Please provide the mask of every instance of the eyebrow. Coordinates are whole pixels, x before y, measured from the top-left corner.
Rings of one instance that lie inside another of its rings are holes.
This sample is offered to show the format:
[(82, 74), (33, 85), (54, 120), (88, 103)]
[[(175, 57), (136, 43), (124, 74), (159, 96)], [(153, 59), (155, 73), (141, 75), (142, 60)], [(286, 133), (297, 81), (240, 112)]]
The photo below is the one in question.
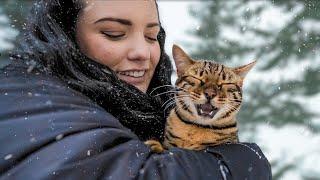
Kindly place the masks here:
[(156, 27), (156, 26), (160, 27), (159, 23), (149, 23), (148, 25), (147, 23), (147, 28)]
[[(104, 17), (106, 18), (102, 18), (94, 22), (94, 24), (100, 23), (101, 22), (110, 21), (117, 22), (124, 25), (128, 26), (132, 26), (132, 22), (130, 20), (118, 18), (108, 17)], [(146, 27), (149, 28), (155, 27), (156, 26), (160, 27), (159, 23), (148, 23)]]

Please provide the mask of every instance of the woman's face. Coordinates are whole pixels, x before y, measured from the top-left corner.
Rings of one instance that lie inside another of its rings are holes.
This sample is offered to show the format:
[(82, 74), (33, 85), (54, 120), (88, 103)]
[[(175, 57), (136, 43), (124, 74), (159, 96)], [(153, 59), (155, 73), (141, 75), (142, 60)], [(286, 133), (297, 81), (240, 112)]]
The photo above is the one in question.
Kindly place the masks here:
[(142, 0), (138, 1), (126, 0), (117, 1), (111, 0), (88, 0), (78, 17), (76, 35), (77, 42), (82, 52), (90, 58), (98, 62), (107, 66), (116, 72), (117, 76), (121, 79), (134, 86), (143, 92), (146, 92), (160, 58), (160, 47), (157, 38), (160, 28), (156, 5), (154, 0)]

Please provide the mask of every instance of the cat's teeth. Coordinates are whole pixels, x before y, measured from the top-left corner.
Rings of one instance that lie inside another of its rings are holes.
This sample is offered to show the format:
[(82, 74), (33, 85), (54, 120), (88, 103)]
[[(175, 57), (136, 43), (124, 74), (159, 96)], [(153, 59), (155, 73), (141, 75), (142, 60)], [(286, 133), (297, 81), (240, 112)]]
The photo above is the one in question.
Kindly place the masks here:
[(212, 110), (209, 114), (210, 116), (213, 115), (213, 111)]
[(200, 113), (203, 114), (203, 110), (201, 109), (200, 108)]

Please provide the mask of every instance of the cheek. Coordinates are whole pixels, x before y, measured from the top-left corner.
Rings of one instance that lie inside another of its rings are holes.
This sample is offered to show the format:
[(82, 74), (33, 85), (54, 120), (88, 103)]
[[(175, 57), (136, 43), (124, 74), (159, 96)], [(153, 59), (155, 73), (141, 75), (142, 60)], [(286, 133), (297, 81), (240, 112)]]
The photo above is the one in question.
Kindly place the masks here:
[(112, 68), (113, 65), (114, 67), (115, 62), (114, 62), (117, 56), (117, 54), (113, 47), (105, 43), (97, 43), (97, 44), (93, 46), (93, 54), (94, 60), (95, 60), (103, 64), (108, 66), (108, 67)]
[(203, 89), (192, 86), (190, 86), (190, 88), (188, 89), (190, 89), (195, 93), (200, 96), (201, 95), (205, 96), (204, 95), (204, 90)]
[(98, 62), (109, 67), (109, 68), (114, 69), (116, 65), (120, 62), (119, 59), (121, 59), (122, 50), (121, 47), (117, 47), (112, 43), (106, 41), (103, 37), (97, 36), (92, 36), (91, 38), (87, 38), (84, 42), (84, 44), (82, 50), (87, 56), (93, 60)]
[(151, 67), (155, 70), (156, 67), (160, 60), (160, 47), (158, 42), (156, 45), (151, 48), (151, 65), (154, 67)]
[(226, 90), (222, 90), (219, 94), (219, 98), (228, 98), (229, 95), (227, 91)]

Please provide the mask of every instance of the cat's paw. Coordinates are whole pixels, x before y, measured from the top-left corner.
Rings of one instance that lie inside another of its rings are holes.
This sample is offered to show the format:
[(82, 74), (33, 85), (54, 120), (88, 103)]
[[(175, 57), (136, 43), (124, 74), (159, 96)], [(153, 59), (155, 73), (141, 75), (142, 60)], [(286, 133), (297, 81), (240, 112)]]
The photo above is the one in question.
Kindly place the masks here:
[(144, 143), (150, 147), (152, 151), (153, 152), (157, 153), (161, 153), (165, 150), (164, 149), (162, 145), (159, 141), (153, 140), (148, 140), (144, 142)]

